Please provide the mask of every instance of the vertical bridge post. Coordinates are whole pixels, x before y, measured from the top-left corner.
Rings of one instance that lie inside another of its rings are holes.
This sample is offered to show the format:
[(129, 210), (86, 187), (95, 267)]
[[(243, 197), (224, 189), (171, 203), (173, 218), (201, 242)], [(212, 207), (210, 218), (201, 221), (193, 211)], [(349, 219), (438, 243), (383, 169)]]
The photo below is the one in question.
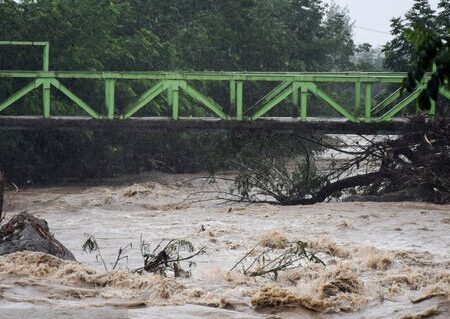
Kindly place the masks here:
[(307, 121), (307, 111), (308, 105), (307, 107), (308, 101), (308, 91), (307, 87), (303, 86), (301, 86), (301, 95), (300, 110), (302, 123)]
[(170, 95), (169, 101), (172, 105), (172, 119), (174, 120), (178, 120), (179, 116), (179, 82), (177, 81), (171, 81), (170, 85), (169, 86), (169, 97)]
[(234, 80), (230, 80), (230, 86), (229, 90), (230, 94), (230, 105), (229, 112), (227, 113), (231, 114), (233, 113), (236, 107), (236, 81)]
[(49, 80), (47, 78), (43, 83), (43, 114), (44, 118), (48, 119), (51, 116), (50, 111), (50, 97), (51, 93), (50, 88), (51, 90), (51, 84)]
[(300, 106), (301, 107), (299, 103), (300, 103), (299, 98), (299, 92), (300, 86), (298, 82), (293, 82), (293, 86), (292, 101), (294, 107), (293, 108), (293, 112), (292, 117), (294, 118), (298, 118), (299, 110)]
[(369, 83), (366, 83), (365, 103), (365, 120), (368, 124), (369, 123), (371, 122), (372, 104), (372, 83), (368, 82)]
[(105, 104), (107, 111), (107, 118), (110, 119), (114, 119), (115, 113), (115, 84), (116, 80), (112, 79), (106, 79), (105, 82)]
[(359, 80), (358, 79), (355, 83), (355, 106), (354, 113), (355, 117), (359, 118), (360, 114), (361, 102), (361, 81)]
[(243, 119), (243, 81), (237, 81), (236, 96), (236, 118), (239, 122), (240, 121)]

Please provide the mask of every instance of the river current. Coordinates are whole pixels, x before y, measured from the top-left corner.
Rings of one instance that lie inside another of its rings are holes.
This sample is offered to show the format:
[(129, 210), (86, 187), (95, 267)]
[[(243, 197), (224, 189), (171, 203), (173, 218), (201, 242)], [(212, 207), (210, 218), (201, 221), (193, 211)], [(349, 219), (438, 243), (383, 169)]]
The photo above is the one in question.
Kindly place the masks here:
[[(62, 318), (71, 316), (78, 318), (366, 318), (450, 318), (450, 207), (418, 203), (327, 203), (310, 206), (281, 207), (268, 205), (244, 205), (214, 201), (189, 196), (210, 187), (194, 176), (154, 173), (121, 183), (102, 186), (29, 189), (7, 195), (8, 217), (24, 210), (46, 220), (54, 236), (74, 253), (79, 263), (62, 261), (43, 254), (26, 252), (0, 257), (0, 318)], [(281, 272), (277, 281), (259, 277), (248, 277), (230, 269), (247, 251), (262, 241), (275, 243), (302, 239), (316, 251), (323, 253), (326, 266), (308, 263), (302, 268)], [(149, 242), (157, 243), (163, 239), (187, 239), (197, 247), (206, 247), (206, 253), (197, 257), (191, 278), (166, 278), (155, 275), (130, 274), (127, 269), (143, 266), (138, 242), (141, 235)], [(85, 254), (81, 247), (87, 233), (95, 235), (107, 264), (113, 262), (120, 247), (133, 242), (133, 248), (127, 251), (128, 261), (122, 260), (117, 271), (107, 274), (94, 255)], [(330, 294), (330, 287), (349, 285), (350, 289), (340, 289)]]

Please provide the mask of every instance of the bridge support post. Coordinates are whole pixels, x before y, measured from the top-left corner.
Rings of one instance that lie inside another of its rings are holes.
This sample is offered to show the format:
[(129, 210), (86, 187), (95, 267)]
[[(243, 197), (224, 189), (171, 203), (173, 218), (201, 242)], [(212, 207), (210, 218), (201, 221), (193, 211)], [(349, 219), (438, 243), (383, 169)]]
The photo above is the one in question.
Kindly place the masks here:
[(51, 85), (49, 80), (44, 80), (43, 85), (43, 115), (46, 119), (50, 118), (50, 91)]
[(105, 82), (105, 104), (107, 111), (107, 118), (110, 119), (114, 119), (115, 111), (115, 80), (113, 79), (106, 79)]
[(293, 89), (292, 102), (294, 106), (293, 108), (293, 112), (292, 117), (294, 118), (298, 118), (299, 114), (298, 115), (299, 111), (299, 90), (300, 86), (299, 83), (295, 82), (293, 82)]
[(237, 81), (236, 96), (236, 118), (239, 122), (240, 121), (243, 119), (243, 81)]
[(308, 91), (307, 87), (301, 86), (301, 96), (300, 109), (302, 123), (307, 121), (307, 117)]
[(357, 80), (359, 81), (355, 82), (355, 107), (354, 114), (357, 118), (358, 117), (360, 116), (361, 100), (361, 81)]
[(372, 104), (372, 83), (366, 83), (365, 98), (365, 120), (368, 124), (369, 123), (371, 122)]
[(171, 97), (169, 101), (172, 105), (172, 119), (174, 120), (178, 120), (179, 116), (179, 84), (178, 82), (174, 82), (169, 88), (169, 96)]

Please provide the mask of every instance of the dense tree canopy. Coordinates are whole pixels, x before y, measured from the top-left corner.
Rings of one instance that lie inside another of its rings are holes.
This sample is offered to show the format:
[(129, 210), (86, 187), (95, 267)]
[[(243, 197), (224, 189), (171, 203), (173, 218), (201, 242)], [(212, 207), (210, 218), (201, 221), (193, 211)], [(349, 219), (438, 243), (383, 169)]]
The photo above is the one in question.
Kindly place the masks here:
[(415, 0), (412, 8), (405, 14), (404, 18), (396, 17), (391, 20), (391, 33), (394, 38), (385, 45), (383, 51), (385, 54), (385, 67), (394, 71), (407, 71), (411, 66), (415, 58), (415, 48), (414, 43), (407, 38), (406, 30), (419, 26), (422, 28), (435, 31), (442, 34), (446, 32), (450, 27), (450, 4), (448, 0), (440, 0), (437, 12), (432, 9), (428, 0)]
[[(52, 69), (79, 70), (170, 70), (174, 69), (267, 71), (274, 70), (307, 71), (336, 69), (343, 70), (351, 69), (351, 58), (354, 52), (354, 44), (352, 38), (352, 26), (348, 13), (335, 5), (328, 7), (321, 1), (311, 0), (236, 0), (225, 1), (217, 0), (148, 0), (144, 1), (100, 0), (26, 0), (22, 2), (3, 0), (0, 4), (0, 39), (5, 40), (49, 40), (52, 46), (51, 55)], [(1, 68), (16, 66), (29, 66), (30, 56), (23, 60), (17, 57), (8, 59), (2, 54)]]
[[(379, 71), (383, 69), (379, 50), (367, 44), (356, 45), (352, 39), (353, 25), (347, 10), (334, 4), (328, 5), (322, 0), (68, 0), (0, 0), (0, 40), (50, 41), (50, 69), (55, 70), (130, 70), (151, 71), (155, 70), (296, 71)], [(181, 171), (203, 169), (197, 164), (211, 161), (214, 156), (223, 159), (208, 143), (217, 143), (225, 155), (234, 156), (223, 148), (249, 149), (238, 142), (232, 133), (229, 137), (197, 137), (187, 134), (168, 134), (164, 132), (137, 137), (114, 131), (104, 135), (90, 132), (37, 134), (9, 132), (2, 134), (0, 141), (0, 170), (6, 171), (6, 176), (21, 182), (28, 180), (50, 181), (53, 176), (95, 177), (140, 171), (154, 167), (154, 162), (165, 162)], [(437, 12), (433, 11), (426, 0), (415, 0), (414, 5), (404, 18), (392, 19), (392, 33), (395, 38), (384, 46), (385, 59), (384, 68), (406, 71), (415, 53), (414, 46), (408, 42), (404, 31), (419, 22), (439, 32), (448, 31), (450, 20), (450, 3), (446, 0), (441, 0)], [(41, 51), (37, 49), (0, 47), (0, 70), (41, 68)], [(81, 81), (66, 79), (61, 80), (95, 108), (103, 107), (104, 85), (101, 81)], [(149, 84), (118, 81), (116, 86), (117, 108), (125, 107), (147, 89)], [(40, 114), (41, 92), (34, 91), (12, 107), (6, 110), (6, 114), (19, 114), (25, 107)], [(0, 101), (26, 83), (19, 78), (0, 82)], [(66, 113), (79, 111), (52, 91), (52, 115), (63, 109)], [(154, 106), (141, 110), (148, 115), (168, 115), (166, 96), (160, 96)], [(220, 103), (228, 101), (226, 84), (203, 88)], [(267, 88), (259, 84), (245, 90), (255, 97), (267, 92)], [(181, 109), (194, 108), (187, 99), (180, 102)], [(349, 90), (339, 93), (344, 100)], [(313, 111), (322, 112), (319, 104)]]

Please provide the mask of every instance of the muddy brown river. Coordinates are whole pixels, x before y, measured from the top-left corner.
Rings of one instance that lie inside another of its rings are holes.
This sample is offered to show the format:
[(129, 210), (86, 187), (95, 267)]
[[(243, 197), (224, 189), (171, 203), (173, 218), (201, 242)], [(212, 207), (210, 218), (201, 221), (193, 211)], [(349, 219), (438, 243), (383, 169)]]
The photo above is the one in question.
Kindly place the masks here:
[[(204, 201), (205, 197), (186, 197), (204, 189), (201, 181), (194, 180), (182, 183), (196, 176), (155, 174), (139, 178), (138, 182), (120, 186), (70, 187), (25, 190), (8, 196), (7, 208), (9, 216), (24, 210), (47, 220), (51, 231), (76, 257), (79, 263), (62, 261), (43, 254), (24, 252), (0, 257), (0, 318), (210, 318), (402, 318), (450, 318), (450, 207), (417, 203), (327, 203), (304, 207), (280, 207), (268, 205), (249, 205)], [(228, 271), (246, 252), (261, 241), (303, 240), (314, 250), (322, 253), (326, 265), (307, 263), (301, 268), (280, 272), (277, 281), (267, 278), (245, 276), (238, 271)], [(139, 249), (140, 234), (149, 242), (157, 243), (163, 239), (187, 239), (197, 247), (206, 247), (206, 253), (197, 257), (191, 278), (166, 278), (155, 275), (136, 275), (126, 270), (142, 266), (142, 258)], [(118, 271), (106, 273), (93, 255), (86, 254), (81, 248), (86, 233), (95, 235), (101, 247), (101, 252), (108, 264), (114, 261), (119, 247), (133, 243), (133, 248), (127, 252), (129, 262), (121, 261)], [(329, 292), (339, 284), (353, 287)]]

